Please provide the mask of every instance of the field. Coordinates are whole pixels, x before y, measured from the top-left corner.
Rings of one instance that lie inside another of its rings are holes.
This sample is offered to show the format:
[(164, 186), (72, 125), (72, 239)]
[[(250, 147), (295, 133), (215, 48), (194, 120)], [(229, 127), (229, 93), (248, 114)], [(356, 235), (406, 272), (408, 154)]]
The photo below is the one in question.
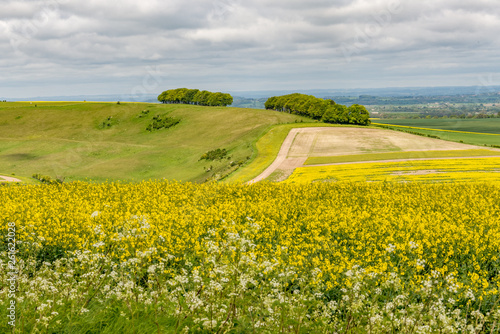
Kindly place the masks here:
[(426, 137), (418, 137), (414, 135), (397, 132), (393, 131), (370, 128), (337, 128), (333, 129), (309, 130), (297, 134), (294, 140), (292, 147), (288, 153), (288, 157), (294, 158), (347, 155), (366, 153), (377, 153), (394, 152), (417, 151), (450, 150), (457, 150), (471, 148), (470, 146), (438, 140)]
[(500, 119), (496, 118), (488, 119), (389, 119), (377, 120), (372, 123), (375, 125), (379, 125), (401, 131), (409, 131), (427, 136), (433, 136), (445, 140), (470, 144), (474, 145), (493, 146), (500, 146)]
[(380, 181), (415, 182), (419, 181), (432, 182), (495, 182), (500, 181), (500, 158), (496, 157), (489, 158), (479, 158), (445, 159), (433, 158), (422, 160), (415, 160), (391, 162), (349, 163), (342, 163), (333, 165), (313, 166), (298, 168), (293, 173), (286, 181), (292, 183), (298, 182), (305, 183), (319, 181)]
[[(229, 177), (228, 181), (249, 181), (253, 182), (265, 179), (272, 181), (283, 181), (297, 168), (308, 165), (377, 160), (404, 159), (487, 156), (500, 155), (500, 150), (452, 142), (396, 131), (382, 129), (374, 127), (325, 127), (318, 123), (317, 127), (300, 128), (294, 125), (278, 126), (260, 139), (257, 144), (261, 165), (253, 164)], [(280, 142), (284, 144), (281, 147), (277, 146)], [(258, 169), (252, 166), (261, 167)]]
[[(5, 320), (15, 312), (16, 327), (0, 321), (0, 333), (482, 333), (500, 332), (500, 150), (483, 146), (498, 143), (499, 134), (479, 134), (446, 130), (398, 127), (402, 130), (431, 132), (463, 138), (454, 142), (375, 127), (325, 125), (285, 113), (263, 110), (132, 103), (0, 103), (0, 174), (21, 179), (21, 184), (0, 182), (0, 256), (0, 316)], [(150, 132), (146, 130), (156, 114), (182, 119), (175, 127)], [(35, 172), (66, 178), (62, 184), (41, 184), (28, 177)], [(203, 153), (226, 148), (231, 159), (199, 161)], [(475, 135), (477, 147), (458, 142)], [(259, 178), (283, 182), (242, 183)]]
[[(369, 183), (310, 183), (302, 185), (259, 183), (253, 185), (197, 184), (156, 181), (130, 184), (73, 182), (57, 185), (0, 187), (0, 231), (12, 240), (2, 239), (0, 314), (6, 319), (10, 292), (16, 295), (17, 333), (38, 332), (63, 333), (219, 333), (223, 332), (294, 333), (344, 332), (353, 333), (415, 333), (498, 332), (499, 303), (500, 191), (500, 183), (435, 184)], [(7, 264), (7, 250), (17, 259), (16, 265)], [(11, 332), (5, 320), (0, 325), (1, 332)], [(13, 284), (10, 271), (19, 270)], [(11, 245), (15, 237), (15, 254)]]
[(496, 156), (500, 155), (500, 150), (478, 149), (472, 150), (459, 150), (417, 151), (390, 152), (386, 153), (377, 153), (357, 154), (336, 156), (316, 157), (309, 157), (303, 165), (312, 165), (329, 164), (368, 161), (389, 160), (400, 160), (404, 159), (406, 160), (443, 158), (458, 157), (473, 157)]
[[(308, 120), (301, 117), (271, 111), (248, 109), (133, 103), (86, 103), (64, 102), (18, 102), (14, 103), (0, 103), (0, 175), (14, 175), (28, 178), (35, 173), (62, 178), (68, 181), (90, 179), (96, 181), (115, 180), (128, 181), (166, 178), (172, 180), (192, 181), (201, 182), (208, 179), (217, 179), (232, 172), (253, 158), (253, 144), (274, 124)], [(166, 115), (182, 120), (179, 124), (171, 128), (150, 132), (145, 130), (155, 115)], [(228, 150), (231, 159), (216, 161), (198, 161), (205, 152), (219, 148)]]
[(377, 123), (417, 127), (432, 129), (466, 132), (498, 134), (500, 135), (500, 118), (474, 119), (467, 119), (450, 118), (446, 119), (388, 119), (378, 120)]

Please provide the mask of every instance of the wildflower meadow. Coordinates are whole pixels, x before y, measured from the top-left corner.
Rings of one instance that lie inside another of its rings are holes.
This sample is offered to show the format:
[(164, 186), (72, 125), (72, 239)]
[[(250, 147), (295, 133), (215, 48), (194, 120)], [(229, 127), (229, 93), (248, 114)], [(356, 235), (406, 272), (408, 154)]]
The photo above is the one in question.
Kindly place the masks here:
[(147, 181), (135, 184), (74, 182), (56, 185), (16, 185), (0, 187), (1, 270), (0, 275), (0, 332), (7, 333), (498, 333), (500, 324), (500, 183), (353, 183), (349, 182), (294, 184), (257, 183), (252, 185), (212, 183), (198, 184), (163, 181)]

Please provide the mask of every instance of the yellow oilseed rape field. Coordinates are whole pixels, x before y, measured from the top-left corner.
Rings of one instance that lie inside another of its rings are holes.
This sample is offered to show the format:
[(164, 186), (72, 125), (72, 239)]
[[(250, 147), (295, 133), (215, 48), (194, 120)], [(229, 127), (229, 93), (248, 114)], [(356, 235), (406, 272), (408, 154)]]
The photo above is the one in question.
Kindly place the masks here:
[[(1, 259), (0, 314), (7, 320), (15, 299), (15, 333), (244, 333), (318, 333), (415, 333), (498, 332), (500, 275), (500, 183), (357, 183), (353, 182), (293, 184), (256, 183), (252, 185), (208, 183), (199, 184), (151, 181), (134, 184), (73, 182), (59, 185), (0, 186)], [(2, 333), (12, 329), (3, 321), (0, 325)]]
[(402, 181), (442, 182), (444, 181), (463, 182), (500, 182), (500, 158), (496, 157), (488, 158), (446, 159), (412, 160), (407, 161), (341, 164), (325, 166), (314, 166), (297, 168), (294, 172), (286, 181), (288, 183), (305, 183), (319, 181)]

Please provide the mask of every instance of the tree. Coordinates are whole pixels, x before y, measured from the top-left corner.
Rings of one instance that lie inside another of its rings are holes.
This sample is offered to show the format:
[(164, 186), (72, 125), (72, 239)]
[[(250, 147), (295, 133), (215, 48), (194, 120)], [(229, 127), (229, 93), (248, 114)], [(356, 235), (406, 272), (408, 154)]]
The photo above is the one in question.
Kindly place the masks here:
[(271, 97), (265, 102), (265, 108), (283, 112), (287, 112), (305, 116), (324, 121), (328, 123), (351, 124), (367, 125), (370, 124), (369, 118), (369, 114), (365, 107), (357, 104), (347, 108), (346, 106), (337, 104), (331, 99), (326, 100), (309, 95), (296, 93), (286, 95)]
[(357, 104), (352, 104), (348, 109), (348, 111), (349, 123), (353, 124), (364, 125), (368, 125), (371, 123), (369, 119), (369, 113), (364, 106)]
[(333, 106), (329, 106), (326, 110), (321, 119), (322, 122), (327, 123), (339, 123), (339, 120), (337, 116), (336, 110)]
[(221, 92), (214, 93), (204, 90), (205, 91), (200, 91), (196, 89), (179, 88), (177, 89), (168, 90), (163, 92), (158, 96), (158, 100), (163, 103), (176, 103), (193, 104), (205, 106), (225, 106), (233, 104), (233, 99), (231, 95), (226, 93), (219, 93)]

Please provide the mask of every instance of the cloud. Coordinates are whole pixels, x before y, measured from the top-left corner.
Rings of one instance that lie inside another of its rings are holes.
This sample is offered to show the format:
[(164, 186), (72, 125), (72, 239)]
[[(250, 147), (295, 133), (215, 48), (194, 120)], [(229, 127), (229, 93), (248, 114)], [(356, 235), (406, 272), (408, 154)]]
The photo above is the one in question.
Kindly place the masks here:
[(6, 0), (2, 5), (0, 16), (0, 44), (1, 96), (36, 95), (42, 85), (47, 92), (53, 87), (52, 95), (77, 94), (85, 81), (85, 94), (125, 93), (143, 80), (149, 66), (156, 66), (164, 77), (164, 89), (188, 85), (201, 88), (225, 90), (330, 88), (435, 85), (475, 85), (479, 75), (500, 73), (497, 58), (499, 51), (500, 10), (496, 0), (424, 0), (420, 1), (386, 0), (248, 0), (217, 0), (211, 1), (189, 0), (124, 0), (120, 1), (84, 0)]

